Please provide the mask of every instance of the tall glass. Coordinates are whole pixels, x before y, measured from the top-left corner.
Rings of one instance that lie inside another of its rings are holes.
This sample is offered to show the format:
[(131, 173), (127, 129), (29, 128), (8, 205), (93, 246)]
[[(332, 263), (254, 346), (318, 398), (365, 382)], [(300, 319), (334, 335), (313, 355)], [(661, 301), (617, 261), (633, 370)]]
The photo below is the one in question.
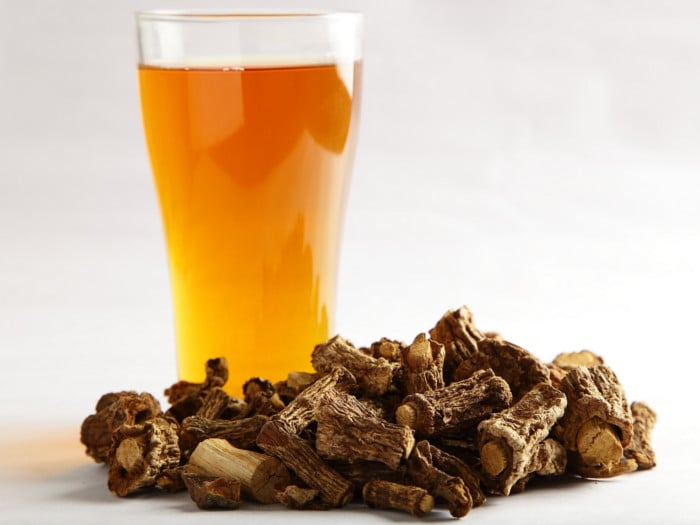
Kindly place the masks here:
[(310, 355), (315, 345), (332, 335), (335, 312), (337, 269), (344, 210), (356, 143), (360, 95), (361, 57), (361, 15), (354, 13), (242, 13), (157, 11), (137, 13), (140, 58), (139, 78), (145, 134), (165, 232), (174, 305), (178, 371), (181, 380), (202, 381), (206, 359), (223, 356), (229, 361), (229, 391), (239, 396), (242, 383), (255, 375), (275, 381), (285, 378), (290, 371), (310, 370)]

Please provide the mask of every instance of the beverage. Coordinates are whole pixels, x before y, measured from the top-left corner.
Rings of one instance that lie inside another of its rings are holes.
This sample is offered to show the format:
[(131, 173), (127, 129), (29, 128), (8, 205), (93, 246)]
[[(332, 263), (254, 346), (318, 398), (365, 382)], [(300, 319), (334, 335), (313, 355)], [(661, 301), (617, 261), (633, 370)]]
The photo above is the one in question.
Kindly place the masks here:
[(178, 370), (181, 380), (202, 381), (206, 359), (225, 355), (229, 363), (229, 392), (239, 396), (242, 383), (254, 375), (273, 380), (284, 379), (290, 370), (310, 370), (310, 355), (314, 345), (332, 336), (340, 233), (355, 144), (358, 110), (360, 62), (346, 66), (318, 64), (240, 68), (139, 66), (139, 76), (145, 132), (165, 230), (175, 312)]

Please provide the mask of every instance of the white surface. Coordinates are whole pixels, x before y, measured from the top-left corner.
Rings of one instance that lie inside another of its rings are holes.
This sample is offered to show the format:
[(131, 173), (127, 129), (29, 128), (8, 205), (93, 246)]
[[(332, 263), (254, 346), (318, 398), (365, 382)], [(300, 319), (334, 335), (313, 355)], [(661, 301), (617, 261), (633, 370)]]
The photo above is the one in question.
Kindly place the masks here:
[[(700, 520), (699, 508), (689, 489), (700, 466), (694, 442), (700, 425), (691, 418), (698, 364), (696, 335), (700, 282), (697, 267), (700, 244), (700, 67), (700, 6), (694, 1), (650, 2), (424, 1), (347, 2), (307, 1), (303, 6), (355, 8), (367, 12), (362, 127), (343, 248), (337, 330), (361, 345), (385, 335), (406, 340), (433, 324), (447, 308), (470, 305), (482, 330), (496, 330), (547, 360), (561, 351), (589, 348), (603, 355), (619, 375), (631, 399), (646, 399), (658, 412), (659, 468), (607, 482), (568, 485), (550, 499), (551, 489), (499, 500), (468, 517), (473, 522), (541, 522), (551, 522), (566, 514), (566, 523), (610, 522), (624, 510), (631, 513), (626, 523), (691, 523)], [(102, 392), (130, 388), (158, 393), (175, 378), (170, 302), (159, 216), (142, 137), (134, 63), (136, 55), (132, 11), (143, 8), (187, 6), (189, 2), (0, 1), (0, 402), (6, 434), (18, 439), (38, 424), (75, 431)], [(105, 492), (102, 475), (91, 466), (75, 466), (49, 476), (15, 479), (0, 472), (0, 522), (15, 523), (122, 521), (215, 521), (229, 518), (227, 513), (192, 513), (183, 501), (157, 497), (117, 500)], [(273, 512), (245, 512), (250, 523), (359, 518), (354, 510), (326, 514)], [(363, 519), (395, 522), (404, 516), (389, 513), (370, 518)], [(285, 2), (255, 2), (260, 7), (290, 7)], [(236, 2), (208, 2), (212, 6), (237, 6)]]

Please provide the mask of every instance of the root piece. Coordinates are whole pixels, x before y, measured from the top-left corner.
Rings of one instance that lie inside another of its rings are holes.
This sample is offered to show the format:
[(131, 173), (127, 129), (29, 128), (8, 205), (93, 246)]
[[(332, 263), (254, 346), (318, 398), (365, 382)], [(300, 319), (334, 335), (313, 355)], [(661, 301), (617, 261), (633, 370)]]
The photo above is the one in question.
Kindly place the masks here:
[(353, 493), (353, 485), (323, 461), (307, 442), (295, 434), (294, 429), (287, 428), (284, 421), (278, 420), (272, 420), (264, 425), (257, 439), (257, 445), (267, 453), (277, 458), (291, 470), (306, 484), (310, 487), (319, 490), (322, 500), (334, 507), (339, 507), (349, 503)]
[(362, 460), (381, 462), (394, 469), (398, 468), (402, 461), (408, 458), (415, 443), (412, 431), (404, 425), (392, 424), (377, 416), (354, 396), (331, 389), (321, 395), (315, 418), (317, 422), (315, 449), (323, 459), (344, 461), (350, 463)]
[(326, 375), (320, 378), (306, 388), (289, 403), (284, 409), (274, 416), (274, 419), (284, 422), (285, 429), (291, 431), (296, 434), (300, 434), (314, 419), (316, 408), (323, 393), (331, 389), (347, 392), (353, 390), (356, 386), (355, 378), (346, 368), (339, 366)]
[(201, 474), (184, 473), (183, 479), (191, 498), (200, 509), (208, 510), (213, 509), (235, 509), (240, 506), (241, 496), (241, 483), (235, 480), (226, 478), (199, 475)]
[(366, 504), (371, 507), (386, 509), (391, 509), (403, 511), (418, 517), (423, 516), (434, 508), (434, 499), (427, 490), (420, 487), (404, 485), (387, 481), (375, 479), (370, 481), (365, 484), (362, 490), (363, 499)]
[(360, 392), (370, 397), (382, 395), (387, 392), (391, 385), (396, 371), (399, 365), (395, 363), (391, 363), (383, 358), (375, 358), (363, 353), (349, 342), (337, 334), (326, 342), (318, 345), (314, 348), (311, 358), (312, 365), (316, 371), (323, 373), (329, 373), (339, 365), (344, 367), (357, 378)]
[(656, 413), (646, 404), (642, 402), (633, 402), (631, 405), (631, 411), (633, 418), (633, 434), (632, 439), (628, 448), (624, 450), (625, 457), (635, 460), (640, 470), (653, 468), (656, 464), (656, 456), (651, 444), (651, 434), (657, 419)]
[(576, 436), (576, 447), (584, 463), (590, 465), (611, 464), (619, 460), (623, 454), (623, 448), (620, 442), (618, 434), (612, 426), (598, 417), (594, 415), (592, 418), (584, 422), (580, 428)]
[(202, 406), (198, 410), (196, 415), (209, 419), (218, 419), (232, 404), (232, 398), (220, 387), (214, 387), (206, 394), (202, 402)]
[(510, 405), (512, 398), (510, 390), (506, 382), (497, 376), (490, 370), (480, 370), (470, 377), (461, 381), (455, 382), (439, 390), (411, 395), (406, 397), (396, 411), (396, 419), (398, 423), (415, 429), (418, 436), (427, 437), (456, 431), (474, 424), (492, 413), (503, 409)]
[(314, 374), (306, 372), (289, 372), (287, 379), (287, 386), (297, 391), (297, 394), (309, 386), (319, 378)]
[(248, 450), (238, 449), (225, 440), (217, 438), (212, 438), (201, 442), (193, 452), (186, 468), (186, 472), (230, 479), (240, 482), (244, 495), (262, 503), (275, 503), (274, 491), (283, 487), (290, 483), (290, 475), (284, 465), (274, 457)]
[(463, 481), (471, 497), (474, 507), (477, 507), (485, 503), (486, 499), (485, 495), (481, 489), (479, 475), (463, 461), (457, 457), (450, 454), (431, 444), (430, 451), (433, 465), (439, 469), (450, 475), (458, 477)]
[(589, 367), (603, 365), (604, 361), (602, 357), (588, 350), (583, 350), (575, 352), (566, 352), (558, 354), (553, 360), (552, 363), (567, 371), (580, 366)]
[(447, 502), (450, 513), (455, 517), (463, 517), (471, 510), (473, 503), (470, 493), (462, 479), (456, 476), (451, 476), (433, 465), (430, 444), (426, 439), (417, 443), (409, 459), (408, 466), (408, 472), (410, 477), (416, 485), (425, 489), (436, 499), (440, 498)]
[(362, 348), (360, 350), (375, 358), (383, 358), (390, 362), (398, 362), (401, 358), (401, 353), (406, 345), (402, 341), (392, 340), (384, 337), (377, 341), (371, 344), (369, 348)]
[(276, 414), (285, 407), (284, 403), (278, 394), (274, 385), (269, 381), (259, 377), (249, 379), (243, 384), (244, 400), (248, 407), (246, 412), (246, 416), (259, 415), (265, 415), (270, 416)]
[(197, 397), (201, 397), (214, 387), (223, 387), (226, 383), (228, 379), (228, 366), (225, 358), (217, 358), (206, 361), (205, 370), (206, 377), (204, 381), (200, 383), (195, 383), (184, 381), (180, 381), (172, 385), (164, 391), (170, 404), (176, 404), (188, 398)]
[(506, 341), (486, 338), (478, 342), (479, 351), (463, 361), (455, 372), (453, 380), (457, 381), (470, 376), (477, 371), (491, 368), (497, 376), (502, 377), (508, 384), (513, 395), (514, 403), (537, 384), (542, 383), (551, 383), (549, 370), (545, 363), (526, 350), (512, 343)]
[(86, 447), (86, 453), (98, 463), (106, 463), (109, 458), (109, 451), (111, 446), (113, 433), (124, 424), (131, 426), (140, 424), (161, 414), (161, 408), (159, 403), (151, 394), (145, 393), (139, 394), (133, 391), (124, 391), (115, 393), (109, 393), (101, 396), (96, 405), (95, 413), (87, 417), (81, 425), (80, 440)]
[(546, 439), (555, 423), (564, 413), (567, 401), (563, 393), (546, 383), (541, 383), (535, 387), (511, 407), (490, 417), (479, 424), (478, 428), (481, 447), (481, 460), (487, 486), (491, 492), (508, 496), (515, 484), (540, 469), (549, 461), (545, 453), (551, 446), (542, 451), (542, 457), (538, 458), (541, 443)]
[(563, 474), (566, 470), (568, 463), (567, 452), (563, 445), (554, 439), (547, 439), (539, 445), (536, 455), (532, 457), (532, 462), (528, 469), (531, 473), (521, 478), (515, 483), (511, 489), (511, 494), (522, 492), (525, 488), (529, 480), (536, 475), (547, 476)]
[(123, 425), (115, 431), (109, 454), (109, 462), (108, 485), (109, 490), (118, 496), (125, 496), (142, 488), (155, 485), (158, 477), (164, 470), (176, 468), (179, 464), (180, 458), (180, 450), (178, 444), (177, 423), (162, 417), (156, 417), (140, 425)]
[(633, 472), (638, 469), (638, 465), (634, 459), (624, 457), (618, 461), (610, 464), (590, 465), (583, 462), (578, 454), (570, 454), (570, 458), (567, 467), (571, 471), (585, 478), (598, 479), (605, 479), (614, 477), (628, 473)]
[(448, 310), (429, 332), (431, 339), (443, 344), (445, 348), (444, 378), (447, 384), (453, 381), (453, 375), (460, 363), (478, 352), (478, 342), (485, 337), (474, 325), (471, 312), (465, 305), (456, 310)]
[(187, 443), (187, 447), (191, 450), (198, 443), (209, 438), (221, 438), (226, 440), (237, 448), (246, 449), (254, 449), (257, 436), (263, 425), (269, 420), (269, 416), (255, 415), (251, 417), (231, 420), (215, 419), (209, 419), (199, 416), (191, 416), (182, 421), (182, 441)]
[(183, 467), (180, 466), (163, 470), (158, 476), (156, 480), (157, 486), (166, 493), (175, 493), (186, 489), (184, 481), (182, 477), (183, 471)]
[(559, 442), (554, 439), (548, 438), (541, 443), (539, 447), (531, 468), (534, 473), (543, 476), (560, 475), (565, 472), (567, 464), (567, 453), (565, 448)]
[(295, 485), (288, 485), (282, 490), (274, 492), (278, 502), (290, 509), (295, 510), (324, 510), (330, 508), (327, 504), (317, 501), (319, 494), (317, 489), (302, 487)]
[(603, 358), (588, 350), (582, 350), (575, 352), (567, 352), (558, 354), (551, 363), (547, 363), (550, 373), (550, 378), (554, 387), (559, 388), (560, 382), (569, 371), (579, 366), (583, 366), (590, 367), (604, 364)]
[(422, 333), (415, 338), (412, 344), (401, 351), (402, 371), (401, 375), (404, 393), (409, 394), (426, 392), (436, 390), (444, 387), (443, 370), (445, 355), (444, 345), (436, 341), (427, 339), (426, 334)]
[(547, 367), (549, 371), (549, 375), (552, 386), (556, 388), (560, 388), (561, 381), (565, 376), (568, 371), (552, 363), (547, 363)]
[(285, 405), (292, 401), (301, 391), (314, 382), (318, 378), (317, 374), (295, 371), (297, 372), (289, 372), (287, 379), (285, 381), (281, 381), (275, 384), (275, 388), (279, 397), (285, 404)]
[(632, 436), (632, 416), (622, 388), (614, 372), (604, 364), (593, 367), (577, 367), (568, 372), (561, 382), (560, 387), (567, 397), (568, 403), (566, 411), (557, 431), (561, 441), (568, 450), (578, 453), (582, 464), (593, 466), (604, 466), (607, 471), (614, 471), (611, 466), (622, 458), (624, 447), (629, 446)]
[(205, 367), (205, 372), (206, 376), (204, 381), (200, 383), (196, 383), (185, 381), (180, 381), (165, 389), (164, 393), (171, 405), (166, 414), (180, 421), (189, 416), (195, 415), (202, 406), (203, 402), (207, 395), (213, 388), (222, 387), (225, 385), (228, 379), (228, 366), (225, 357), (207, 360)]

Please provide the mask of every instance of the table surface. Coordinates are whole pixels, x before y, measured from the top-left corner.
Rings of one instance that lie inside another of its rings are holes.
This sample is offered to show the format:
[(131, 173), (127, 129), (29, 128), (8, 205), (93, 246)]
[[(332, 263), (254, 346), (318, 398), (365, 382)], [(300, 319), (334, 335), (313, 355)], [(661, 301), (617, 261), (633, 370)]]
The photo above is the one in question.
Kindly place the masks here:
[[(431, 327), (446, 310), (468, 304), (480, 330), (495, 330), (547, 361), (560, 352), (588, 348), (602, 355), (620, 378), (630, 400), (646, 400), (660, 415), (653, 436), (659, 468), (605, 481), (570, 480), (561, 484), (544, 483), (509, 498), (494, 497), (466, 518), (475, 523), (700, 523), (695, 474), (700, 471), (697, 443), (698, 298), (700, 294), (700, 67), (700, 9), (695, 1), (586, 2), (450, 0), (438, 2), (308, 0), (308, 8), (350, 8), (366, 12), (366, 38), (360, 139), (344, 234), (336, 330), (360, 346), (385, 336), (406, 341)], [(129, 389), (160, 394), (175, 378), (171, 305), (163, 239), (141, 128), (135, 68), (134, 9), (163, 6), (155, 0), (4, 2), (0, 26), (0, 391), (0, 523), (207, 522), (232, 519), (227, 512), (198, 512), (185, 496), (150, 493), (120, 500), (107, 492), (105, 471), (85, 457), (77, 440), (80, 424), (104, 392)], [(250, 522), (281, 523), (321, 520), (416, 521), (409, 516), (354, 507), (326, 512), (280, 512), (281, 508), (245, 505), (236, 512)], [(291, 2), (267, 0), (260, 6), (290, 8)], [(450, 519), (442, 509), (425, 520)], [(210, 6), (229, 6), (229, 0), (210, 0)], [(171, 0), (172, 8), (193, 3)]]

